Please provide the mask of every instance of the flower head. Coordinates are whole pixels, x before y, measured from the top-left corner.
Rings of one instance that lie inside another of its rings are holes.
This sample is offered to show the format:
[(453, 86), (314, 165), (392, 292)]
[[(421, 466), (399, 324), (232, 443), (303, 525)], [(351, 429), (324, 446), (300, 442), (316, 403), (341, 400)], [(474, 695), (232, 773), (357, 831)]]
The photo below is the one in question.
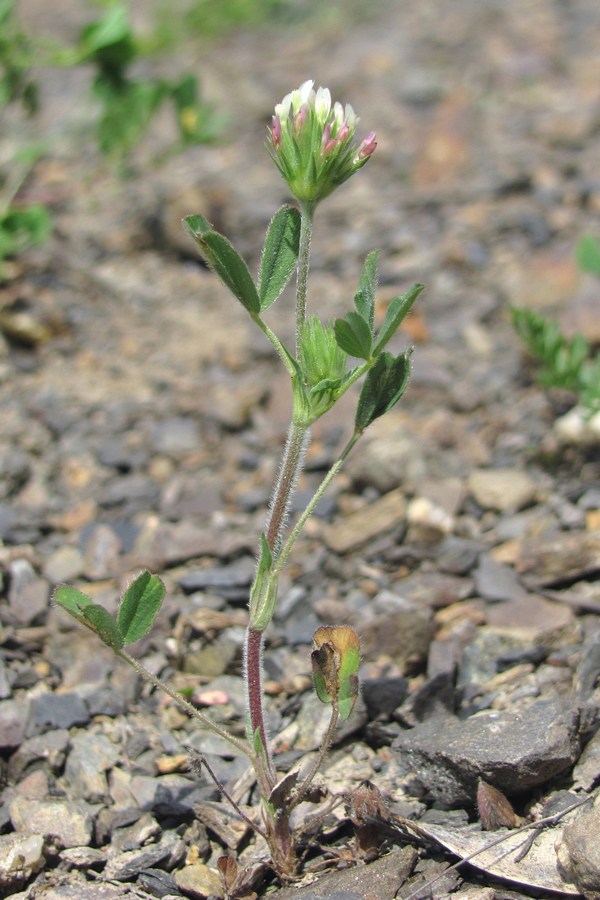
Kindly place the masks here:
[(268, 147), (274, 161), (296, 198), (302, 202), (317, 202), (330, 194), (368, 161), (377, 146), (374, 132), (370, 132), (360, 145), (355, 142), (355, 130), (359, 120), (350, 104), (332, 103), (330, 91), (320, 86), (315, 93), (313, 80), (309, 80), (286, 96), (276, 106), (269, 133)]

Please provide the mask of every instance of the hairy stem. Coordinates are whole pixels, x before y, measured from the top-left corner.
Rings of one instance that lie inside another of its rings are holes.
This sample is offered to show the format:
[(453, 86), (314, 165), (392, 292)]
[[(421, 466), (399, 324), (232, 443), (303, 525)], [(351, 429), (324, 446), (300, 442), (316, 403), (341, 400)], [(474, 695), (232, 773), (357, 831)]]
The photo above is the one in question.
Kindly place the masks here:
[(307, 290), (313, 222), (315, 206), (314, 202), (304, 202), (301, 207), (301, 225), (297, 274), (296, 303), (296, 352), (299, 357), (300, 339), (306, 318), (307, 302)]
[[(264, 798), (268, 797), (275, 784), (276, 778), (274, 767), (267, 737), (263, 704), (262, 654), (264, 633), (249, 626), (247, 630), (244, 652), (247, 695), (247, 708), (250, 734), (255, 752), (254, 761), (257, 778), (261, 794)], [(257, 732), (260, 739), (261, 747), (258, 751), (254, 741)]]

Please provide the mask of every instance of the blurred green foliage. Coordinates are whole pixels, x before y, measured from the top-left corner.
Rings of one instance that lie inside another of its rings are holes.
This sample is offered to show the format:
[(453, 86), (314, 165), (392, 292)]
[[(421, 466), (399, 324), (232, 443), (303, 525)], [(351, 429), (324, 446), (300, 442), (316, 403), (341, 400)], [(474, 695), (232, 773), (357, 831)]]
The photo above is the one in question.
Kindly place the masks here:
[[(532, 310), (512, 306), (510, 311), (513, 327), (531, 354), (540, 364), (538, 379), (544, 386), (561, 388), (575, 393), (581, 405), (591, 412), (600, 411), (600, 354), (594, 354), (591, 346), (584, 336), (579, 333), (568, 339), (561, 331), (557, 323)], [(600, 276), (600, 242), (591, 235), (584, 235), (576, 247), (576, 256), (581, 269)]]

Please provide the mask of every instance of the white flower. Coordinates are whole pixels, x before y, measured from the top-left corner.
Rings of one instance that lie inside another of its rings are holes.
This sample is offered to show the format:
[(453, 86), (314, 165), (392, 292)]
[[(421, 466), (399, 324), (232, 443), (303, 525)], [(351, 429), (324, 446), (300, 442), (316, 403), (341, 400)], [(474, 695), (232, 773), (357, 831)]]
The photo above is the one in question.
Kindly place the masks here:
[(321, 87), (319, 87), (316, 93), (315, 104), (315, 112), (317, 120), (321, 125), (325, 124), (331, 108), (331, 95), (329, 89)]

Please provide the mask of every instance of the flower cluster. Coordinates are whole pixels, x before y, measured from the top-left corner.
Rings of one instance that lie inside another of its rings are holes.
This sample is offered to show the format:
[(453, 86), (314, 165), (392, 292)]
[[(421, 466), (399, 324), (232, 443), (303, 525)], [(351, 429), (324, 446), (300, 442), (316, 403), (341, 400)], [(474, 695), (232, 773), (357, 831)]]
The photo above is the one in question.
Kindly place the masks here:
[(295, 197), (301, 202), (313, 204), (326, 197), (367, 162), (377, 146), (374, 132), (370, 132), (359, 145), (354, 140), (358, 119), (349, 103), (344, 107), (338, 101), (332, 105), (330, 91), (321, 87), (315, 92), (312, 80), (308, 80), (298, 89), (290, 93), (276, 106), (269, 134), (269, 150), (274, 161)]

